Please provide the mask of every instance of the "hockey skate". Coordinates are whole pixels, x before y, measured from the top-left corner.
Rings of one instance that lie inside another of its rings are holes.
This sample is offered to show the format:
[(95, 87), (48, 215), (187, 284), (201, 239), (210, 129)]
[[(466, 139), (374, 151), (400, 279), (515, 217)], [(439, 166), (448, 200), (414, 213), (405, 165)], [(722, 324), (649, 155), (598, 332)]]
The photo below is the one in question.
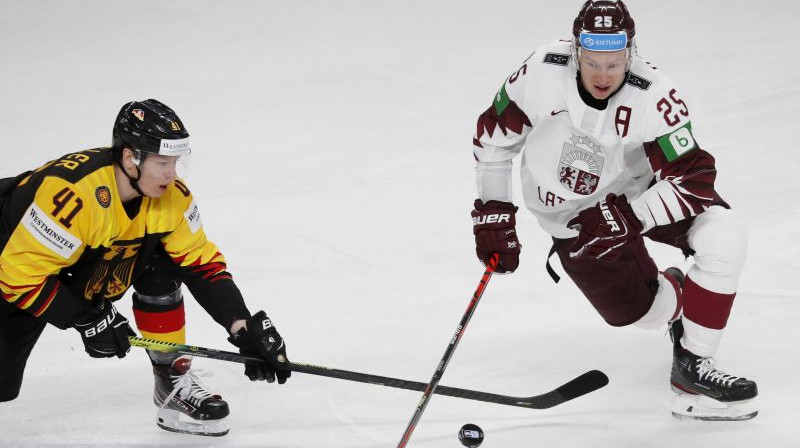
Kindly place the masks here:
[(158, 406), (157, 421), (158, 426), (165, 430), (182, 433), (209, 436), (222, 436), (228, 433), (229, 429), (225, 420), (229, 413), (228, 404), (218, 395), (212, 395), (200, 381), (196, 374), (190, 370), (192, 360), (188, 357), (183, 356), (178, 358), (170, 365), (154, 365), (155, 383), (154, 402)]
[(716, 368), (714, 359), (697, 356), (682, 346), (680, 340), (684, 332), (682, 321), (679, 317), (670, 325), (670, 332), (674, 346), (674, 356), (670, 379), (673, 390), (676, 394), (672, 407), (672, 415), (679, 419), (692, 419), (714, 421), (750, 420), (758, 414), (754, 401), (758, 393), (756, 382), (727, 374)]

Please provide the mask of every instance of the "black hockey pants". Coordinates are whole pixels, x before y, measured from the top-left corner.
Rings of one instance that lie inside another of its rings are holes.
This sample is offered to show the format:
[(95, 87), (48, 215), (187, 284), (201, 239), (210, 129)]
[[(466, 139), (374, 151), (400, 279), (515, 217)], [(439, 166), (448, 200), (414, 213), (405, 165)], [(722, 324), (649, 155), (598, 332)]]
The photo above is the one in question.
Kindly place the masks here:
[(34, 317), (30, 314), (13, 306), (4, 300), (0, 299), (0, 402), (10, 401), (15, 399), (19, 394), (27, 360), (30, 354), (46, 325), (45, 321)]

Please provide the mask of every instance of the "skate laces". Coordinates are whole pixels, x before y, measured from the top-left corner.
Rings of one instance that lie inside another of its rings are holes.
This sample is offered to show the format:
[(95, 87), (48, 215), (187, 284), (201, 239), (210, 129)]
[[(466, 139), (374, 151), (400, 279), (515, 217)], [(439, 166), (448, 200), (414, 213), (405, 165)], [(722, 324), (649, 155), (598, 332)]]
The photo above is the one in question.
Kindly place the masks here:
[(705, 377), (708, 381), (718, 383), (729, 388), (739, 377), (733, 376), (716, 369), (714, 358), (699, 358), (697, 366), (697, 372), (701, 380)]
[(183, 375), (171, 375), (171, 380), (173, 384), (173, 389), (165, 399), (160, 407), (163, 408), (177, 395), (181, 400), (187, 401), (198, 407), (205, 399), (215, 396), (207, 389), (199, 377), (209, 377), (210, 373), (202, 369), (192, 369), (187, 370)]

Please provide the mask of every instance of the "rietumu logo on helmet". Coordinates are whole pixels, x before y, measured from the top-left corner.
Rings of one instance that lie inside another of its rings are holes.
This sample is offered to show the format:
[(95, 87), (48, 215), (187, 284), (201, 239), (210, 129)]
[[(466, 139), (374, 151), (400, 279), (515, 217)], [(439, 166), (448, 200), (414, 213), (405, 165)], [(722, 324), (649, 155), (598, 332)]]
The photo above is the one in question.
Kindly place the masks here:
[(592, 51), (617, 51), (625, 49), (627, 46), (627, 38), (626, 34), (622, 33), (615, 35), (582, 32), (580, 35), (580, 43), (582, 48)]

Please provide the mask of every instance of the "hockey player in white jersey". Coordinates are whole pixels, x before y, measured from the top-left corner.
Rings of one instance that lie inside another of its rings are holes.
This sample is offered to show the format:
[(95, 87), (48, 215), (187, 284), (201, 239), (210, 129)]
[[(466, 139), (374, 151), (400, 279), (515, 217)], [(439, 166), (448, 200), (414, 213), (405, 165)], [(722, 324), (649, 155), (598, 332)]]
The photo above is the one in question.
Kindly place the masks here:
[[(512, 161), (520, 152), (524, 206), (534, 214), (542, 228), (553, 237), (553, 248), (566, 272), (608, 324), (615, 326), (635, 325), (650, 330), (669, 323), (673, 341), (673, 363), (670, 380), (676, 394), (672, 410), (674, 417), (713, 420), (744, 420), (756, 416), (757, 383), (719, 370), (713, 360), (728, 320), (746, 255), (746, 234), (728, 204), (715, 192), (715, 160), (693, 137), (689, 109), (681, 93), (663, 73), (637, 56), (634, 21), (622, 1), (588, 1), (583, 6), (573, 24), (572, 37), (540, 47), (506, 79), (490, 106), (478, 119), (473, 145), (477, 168), (478, 199), (472, 212), (477, 255), (485, 263), (495, 252), (500, 254), (498, 273), (513, 272), (519, 264), (520, 245), (516, 234), (511, 185)], [(660, 273), (645, 247), (643, 237), (680, 248), (695, 261), (686, 274), (673, 267)]]

